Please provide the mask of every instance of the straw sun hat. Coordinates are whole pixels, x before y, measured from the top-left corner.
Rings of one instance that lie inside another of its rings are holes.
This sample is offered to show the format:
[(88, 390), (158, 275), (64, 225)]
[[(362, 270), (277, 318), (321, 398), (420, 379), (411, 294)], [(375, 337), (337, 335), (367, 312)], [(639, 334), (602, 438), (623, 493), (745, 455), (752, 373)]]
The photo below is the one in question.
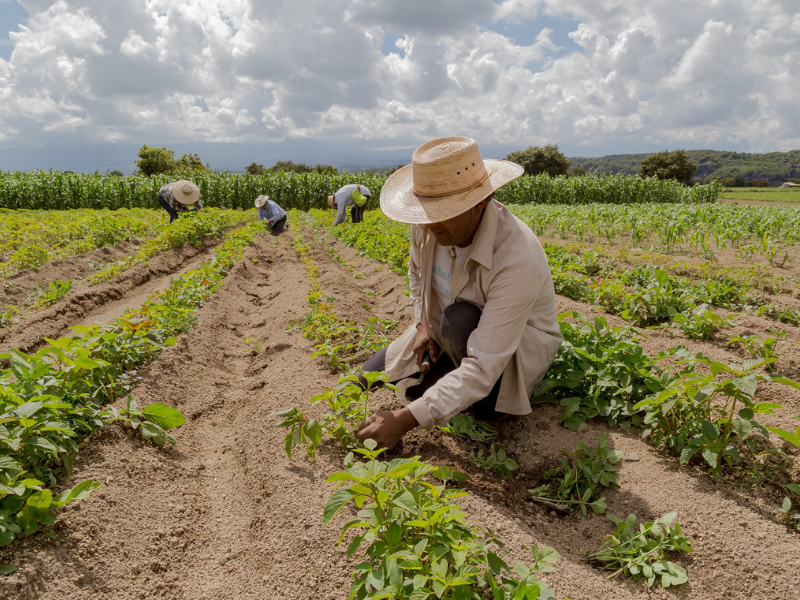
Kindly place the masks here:
[(254, 203), (256, 208), (263, 208), (267, 203), (269, 199), (269, 196), (265, 195), (260, 195), (255, 199)]
[(465, 137), (449, 137), (432, 140), (417, 148), (412, 157), (412, 163), (395, 172), (384, 184), (380, 196), (380, 208), (390, 218), (399, 222), (413, 224), (428, 224), (442, 222), (465, 212), (506, 184), (522, 175), (525, 168), (515, 163), (504, 160), (482, 158), (476, 140)]
[(173, 183), (171, 188), (171, 192), (174, 199), (182, 204), (187, 205), (195, 204), (198, 200), (200, 196), (200, 188), (191, 181), (184, 180), (180, 180)]
[(333, 195), (329, 195), (327, 198), (327, 202), (328, 206), (332, 208), (334, 205), (334, 197)]

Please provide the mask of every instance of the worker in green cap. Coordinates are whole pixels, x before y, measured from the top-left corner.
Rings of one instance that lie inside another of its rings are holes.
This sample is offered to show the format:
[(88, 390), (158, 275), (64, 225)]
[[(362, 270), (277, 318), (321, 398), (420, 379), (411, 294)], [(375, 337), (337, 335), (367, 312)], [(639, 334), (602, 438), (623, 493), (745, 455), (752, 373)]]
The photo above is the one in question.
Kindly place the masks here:
[(366, 186), (359, 184), (349, 184), (339, 189), (334, 195), (328, 197), (328, 206), (337, 208), (337, 214), (334, 222), (334, 226), (346, 220), (346, 208), (351, 205), (351, 219), (353, 223), (360, 223), (363, 219), (364, 207), (372, 195), (370, 190)]

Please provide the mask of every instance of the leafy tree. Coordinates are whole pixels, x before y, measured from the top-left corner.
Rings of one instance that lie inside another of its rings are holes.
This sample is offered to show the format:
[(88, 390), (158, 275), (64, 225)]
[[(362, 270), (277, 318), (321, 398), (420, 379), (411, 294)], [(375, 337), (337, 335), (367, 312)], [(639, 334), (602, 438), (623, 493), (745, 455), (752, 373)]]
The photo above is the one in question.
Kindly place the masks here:
[(569, 168), (572, 162), (567, 159), (565, 155), (559, 151), (558, 145), (548, 145), (543, 148), (538, 146), (534, 147), (530, 147), (526, 150), (514, 152), (505, 157), (508, 160), (514, 162), (524, 167), (526, 175), (534, 175), (545, 173), (551, 176), (569, 175)]
[(265, 165), (253, 162), (244, 169), (248, 174), (255, 175), (260, 175), (264, 174), (267, 170)]
[(193, 173), (206, 172), (210, 171), (210, 164), (201, 162), (203, 160), (195, 153), (191, 153), (189, 154), (183, 154), (180, 159), (176, 163), (176, 170), (185, 173)]
[(114, 170), (109, 173), (110, 176), (122, 177), (125, 175), (120, 171), (118, 170)]
[(311, 172), (312, 168), (303, 163), (295, 163), (292, 161), (279, 161), (273, 166), (269, 170), (273, 172), (291, 172), (304, 173)]
[(586, 169), (581, 166), (575, 166), (570, 169), (570, 175), (574, 177), (586, 176), (588, 174), (587, 173)]
[(653, 154), (642, 160), (639, 170), (640, 177), (655, 177), (661, 180), (674, 179), (682, 182), (686, 182), (692, 179), (697, 169), (697, 164), (688, 159), (684, 150), (677, 150), (673, 152), (666, 151)]
[(176, 167), (176, 162), (174, 152), (163, 147), (159, 148), (149, 147), (143, 144), (138, 153), (139, 158), (136, 163), (140, 173), (149, 177), (155, 174), (169, 173), (174, 171)]
[(323, 174), (334, 175), (338, 175), (338, 170), (334, 167), (330, 165), (317, 165), (312, 168), (312, 172)]

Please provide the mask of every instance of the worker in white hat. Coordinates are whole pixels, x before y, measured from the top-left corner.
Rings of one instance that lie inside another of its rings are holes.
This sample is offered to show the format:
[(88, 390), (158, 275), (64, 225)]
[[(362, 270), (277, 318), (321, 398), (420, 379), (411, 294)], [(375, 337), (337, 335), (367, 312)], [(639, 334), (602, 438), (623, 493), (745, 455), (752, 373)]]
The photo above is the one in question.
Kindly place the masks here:
[(203, 208), (200, 198), (200, 190), (197, 185), (190, 181), (184, 180), (181, 180), (166, 184), (159, 189), (158, 196), (160, 205), (167, 211), (170, 216), (170, 223), (177, 219), (179, 213), (186, 213), (190, 211), (197, 212)]
[(345, 221), (347, 207), (351, 205), (351, 222), (358, 223), (362, 221), (365, 206), (373, 194), (366, 186), (359, 184), (348, 184), (336, 191), (334, 195), (328, 196), (328, 206), (337, 208), (337, 214), (334, 221), (334, 226)]
[(287, 219), (287, 215), (282, 207), (265, 195), (259, 195), (255, 200), (255, 206), (258, 210), (259, 220), (266, 220), (270, 226), (273, 234), (279, 234), (289, 228), (286, 223)]
[(476, 140), (460, 137), (435, 139), (419, 147), (413, 154), (412, 163), (394, 173), (383, 186), (380, 197), (381, 210), (392, 220), (411, 224), (409, 265), (410, 293), (415, 313), (415, 323), (391, 344), (377, 353), (362, 366), (364, 371), (383, 371), (403, 390), (402, 379), (423, 374), (423, 359), (428, 354), (433, 365), (418, 384), (406, 388), (401, 400), (405, 407), (373, 414), (356, 432), (360, 440), (373, 439), (381, 446), (392, 448), (406, 432), (419, 425), (426, 429), (445, 425), (453, 416), (470, 407), (478, 419), (494, 419), (504, 414), (522, 415), (531, 412), (530, 396), (549, 368), (562, 342), (556, 311), (554, 285), (545, 254), (534, 232), (492, 196), (496, 190), (523, 174), (523, 167), (505, 160), (482, 159)]

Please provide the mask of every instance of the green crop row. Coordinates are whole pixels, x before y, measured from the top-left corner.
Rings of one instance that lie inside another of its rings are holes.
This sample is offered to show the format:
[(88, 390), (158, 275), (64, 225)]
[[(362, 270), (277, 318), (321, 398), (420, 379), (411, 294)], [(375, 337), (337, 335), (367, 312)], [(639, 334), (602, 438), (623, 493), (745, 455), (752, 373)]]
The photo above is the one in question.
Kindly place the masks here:
[(774, 251), (775, 244), (794, 245), (800, 244), (800, 212), (792, 207), (760, 207), (713, 204), (684, 204), (673, 206), (652, 203), (633, 205), (610, 205), (596, 204), (577, 206), (512, 205), (508, 208), (539, 236), (574, 238), (583, 241), (623, 242), (634, 247), (656, 243), (669, 250), (685, 244), (701, 254), (727, 248), (738, 249), (745, 241), (755, 241), (761, 244), (766, 240)]
[(64, 211), (0, 210), (0, 265), (0, 274), (8, 276), (26, 268), (35, 268), (47, 261), (63, 259), (131, 239), (143, 239), (161, 232), (169, 223), (164, 213), (143, 209), (124, 209), (120, 211), (81, 209)]
[(196, 213), (191, 213), (180, 218), (156, 236), (147, 240), (136, 253), (106, 267), (89, 278), (90, 284), (96, 284), (111, 280), (117, 275), (137, 265), (145, 262), (154, 256), (167, 250), (180, 247), (187, 243), (200, 244), (204, 236), (212, 236), (220, 234), (245, 221), (254, 220), (257, 215), (255, 210), (250, 210), (245, 212), (215, 209), (207, 209)]
[(125, 420), (140, 430), (144, 438), (159, 443), (174, 440), (166, 431), (184, 422), (178, 411), (157, 403), (140, 410), (129, 395), (125, 410), (110, 405), (128, 395), (136, 380), (136, 369), (154, 357), (162, 349), (175, 343), (174, 336), (189, 329), (195, 322), (194, 311), (201, 306), (206, 298), (220, 287), (223, 277), (243, 254), (245, 248), (263, 228), (260, 223), (250, 223), (241, 229), (228, 233), (225, 240), (216, 250), (214, 257), (172, 282), (168, 289), (152, 297), (138, 310), (130, 311), (110, 325), (79, 326), (74, 328), (79, 336), (48, 340), (48, 346), (30, 355), (14, 350), (1, 356), (10, 364), (2, 373), (0, 389), (0, 547), (20, 537), (34, 533), (42, 526), (51, 526), (54, 520), (53, 510), (69, 501), (87, 497), (99, 484), (89, 481), (55, 496), (49, 486), (56, 486), (59, 478), (71, 472), (73, 457), (83, 439), (94, 430), (114, 421)]
[[(387, 177), (364, 174), (274, 173), (260, 175), (217, 173), (121, 177), (97, 174), (79, 174), (54, 171), (29, 172), (0, 172), (0, 207), (12, 209), (135, 208), (157, 208), (157, 192), (162, 185), (180, 177), (192, 180), (200, 187), (203, 205), (232, 208), (249, 208), (258, 195), (266, 194), (286, 209), (325, 208), (327, 196), (348, 183), (362, 183), (374, 193), (368, 208), (377, 208), (381, 189)], [(703, 203), (715, 201), (720, 191), (719, 185), (688, 187), (674, 181), (662, 181), (622, 175), (573, 178), (539, 176), (523, 177), (504, 187), (498, 194), (498, 199), (507, 203), (568, 204)]]

